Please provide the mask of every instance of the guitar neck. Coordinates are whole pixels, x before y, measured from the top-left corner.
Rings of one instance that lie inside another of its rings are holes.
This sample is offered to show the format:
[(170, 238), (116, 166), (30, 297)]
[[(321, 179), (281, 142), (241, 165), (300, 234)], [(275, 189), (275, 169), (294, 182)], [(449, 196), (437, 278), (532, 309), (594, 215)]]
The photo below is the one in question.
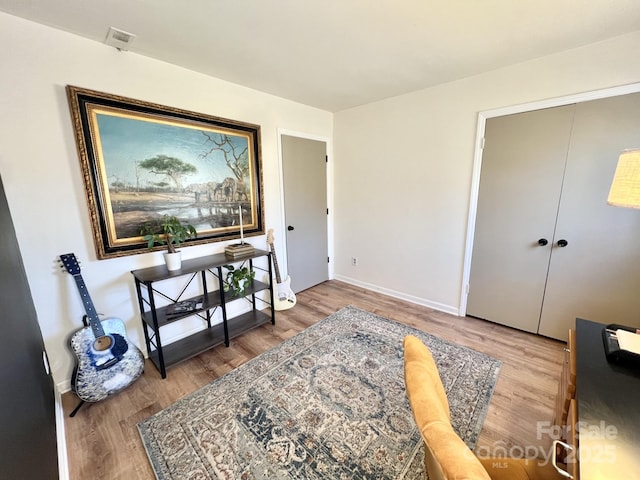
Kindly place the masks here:
[(276, 282), (278, 283), (282, 283), (281, 277), (277, 260), (275, 249), (273, 244), (270, 244), (270, 249), (272, 254), (276, 278)]
[(81, 275), (77, 274), (78, 275), (73, 275), (85, 309), (89, 322), (96, 339), (105, 335), (103, 328), (87, 289), (84, 281)]

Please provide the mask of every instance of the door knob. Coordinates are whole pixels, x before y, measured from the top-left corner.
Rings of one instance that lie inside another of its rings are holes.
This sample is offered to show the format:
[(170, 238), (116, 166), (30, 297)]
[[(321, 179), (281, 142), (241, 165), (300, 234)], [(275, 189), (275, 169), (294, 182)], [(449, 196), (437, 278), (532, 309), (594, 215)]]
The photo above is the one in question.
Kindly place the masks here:
[(557, 246), (563, 248), (567, 246), (568, 245), (568, 241), (564, 239), (559, 239), (557, 243)]
[(294, 227), (292, 226), (288, 226), (287, 229), (289, 231), (293, 231), (294, 229)]
[(545, 238), (541, 238), (538, 240), (538, 244), (541, 246), (546, 246), (548, 244), (548, 240)]

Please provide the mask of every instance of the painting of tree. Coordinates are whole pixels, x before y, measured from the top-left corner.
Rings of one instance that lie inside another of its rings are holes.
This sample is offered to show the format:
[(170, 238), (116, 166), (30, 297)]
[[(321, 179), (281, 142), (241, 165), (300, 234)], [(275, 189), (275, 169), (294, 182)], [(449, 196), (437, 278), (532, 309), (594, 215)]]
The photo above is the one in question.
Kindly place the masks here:
[[(197, 169), (193, 164), (186, 163), (179, 159), (173, 157), (169, 157), (165, 155), (157, 155), (153, 157), (145, 159), (138, 164), (140, 167), (150, 172), (160, 176), (165, 176), (169, 178), (174, 182), (176, 189), (182, 188), (183, 178), (186, 175), (197, 173)], [(164, 182), (162, 185), (166, 185)]]

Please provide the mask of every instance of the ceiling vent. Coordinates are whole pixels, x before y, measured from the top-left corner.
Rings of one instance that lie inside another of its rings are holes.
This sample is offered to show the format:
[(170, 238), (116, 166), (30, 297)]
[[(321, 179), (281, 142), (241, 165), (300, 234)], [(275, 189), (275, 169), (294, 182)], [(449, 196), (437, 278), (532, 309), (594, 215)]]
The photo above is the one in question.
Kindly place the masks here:
[(135, 39), (136, 35), (110, 26), (107, 36), (105, 40), (105, 44), (109, 45), (114, 47), (121, 51), (127, 51)]

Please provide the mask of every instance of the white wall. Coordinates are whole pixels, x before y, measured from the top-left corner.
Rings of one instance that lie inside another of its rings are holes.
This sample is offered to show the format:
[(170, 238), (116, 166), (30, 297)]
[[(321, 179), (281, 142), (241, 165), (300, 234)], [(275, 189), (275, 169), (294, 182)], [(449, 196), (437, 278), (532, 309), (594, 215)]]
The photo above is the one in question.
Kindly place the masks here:
[[(73, 252), (82, 262), (82, 274), (98, 311), (122, 319), (126, 324), (130, 339), (139, 346), (144, 346), (130, 270), (162, 263), (161, 253), (151, 253), (100, 261), (96, 260), (80, 168), (65, 91), (68, 84), (222, 117), (261, 125), (266, 226), (275, 229), (277, 237), (285, 238), (280, 216), (281, 194), (278, 165), (277, 128), (331, 138), (333, 117), (330, 113), (261, 93), (128, 52), (120, 52), (110, 47), (8, 15), (0, 13), (0, 42), (2, 46), (0, 84), (0, 168), (38, 315), (56, 383), (63, 390), (68, 388), (73, 359), (66, 342), (69, 335), (80, 326), (84, 311), (71, 276), (60, 272), (54, 264), (59, 254)], [(223, 251), (223, 242), (185, 248), (184, 257), (189, 258)], [(265, 237), (249, 239), (257, 247), (266, 248)]]
[[(335, 277), (350, 282), (453, 313), (459, 313), (472, 174), (478, 113), (482, 111), (596, 90), (640, 81), (640, 31), (607, 41), (341, 112), (335, 114), (334, 127)], [(351, 266), (351, 257), (358, 257), (358, 266)]]
[[(124, 319), (132, 342), (143, 344), (130, 270), (162, 263), (159, 252), (100, 261), (96, 261), (81, 175), (64, 88), (68, 84), (261, 125), (267, 228), (275, 228), (277, 238), (285, 238), (281, 217), (281, 189), (278, 169), (277, 128), (334, 139), (334, 269), (338, 278), (450, 312), (458, 313), (477, 118), (481, 111), (636, 82), (640, 81), (640, 64), (637, 60), (640, 32), (604, 42), (342, 112), (334, 115), (133, 54), (0, 13), (0, 38), (3, 42), (0, 82), (0, 168), (56, 382), (63, 391), (68, 386), (73, 360), (65, 341), (80, 324), (83, 310), (70, 276), (60, 273), (54, 264), (59, 254), (73, 252), (83, 261), (82, 272), (98, 311)], [(214, 243), (185, 249), (186, 258), (222, 251), (224, 244)], [(264, 247), (264, 236), (250, 240), (258, 247)], [(358, 266), (351, 266), (351, 257), (358, 257)]]

